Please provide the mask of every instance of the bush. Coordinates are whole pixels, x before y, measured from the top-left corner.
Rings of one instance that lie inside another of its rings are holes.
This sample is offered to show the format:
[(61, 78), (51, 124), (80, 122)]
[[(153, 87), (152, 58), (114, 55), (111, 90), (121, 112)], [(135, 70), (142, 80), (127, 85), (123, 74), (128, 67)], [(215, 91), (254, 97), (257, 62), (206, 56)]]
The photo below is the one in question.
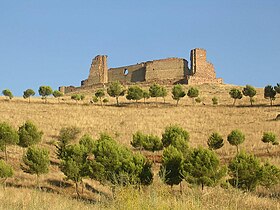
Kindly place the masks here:
[(52, 91), (54, 92), (52, 93), (54, 97), (58, 99), (58, 102), (60, 102), (59, 98), (60, 100), (60, 96), (61, 98), (64, 94), (64, 93), (58, 90), (54, 90), (56, 91)]
[(151, 97), (156, 98), (156, 102), (157, 100), (158, 97), (162, 97), (163, 93), (162, 94), (163, 89), (162, 86), (161, 86), (158, 84), (155, 83), (149, 87), (150, 98)]
[(216, 150), (221, 148), (222, 146), (223, 148), (224, 142), (224, 141), (222, 137), (219, 133), (214, 132), (214, 133), (211, 134), (208, 139), (207, 144), (210, 150)]
[(19, 137), (17, 131), (11, 126), (8, 123), (4, 122), (2, 123), (0, 123), (0, 147), (5, 153), (5, 158), (7, 162), (7, 145), (16, 145), (19, 141)]
[(260, 184), (265, 187), (269, 189), (270, 188), (280, 183), (280, 169), (277, 167), (268, 163), (266, 163), (262, 166), (261, 173), (261, 177)]
[(260, 182), (262, 175), (261, 169), (261, 165), (259, 159), (255, 157), (256, 156), (249, 154), (244, 153), (246, 152), (240, 152), (229, 164), (229, 169), (231, 178), (229, 181), (232, 186), (245, 190), (253, 191)]
[(166, 126), (164, 133), (162, 135), (162, 142), (164, 147), (168, 147), (169, 145), (173, 145), (173, 147), (175, 143), (176, 145), (176, 141), (179, 137), (180, 138), (187, 142), (189, 141), (189, 133), (185, 130), (177, 125), (171, 125), (167, 127)]
[(146, 138), (146, 135), (139, 131), (137, 131), (137, 132), (133, 134), (133, 138), (131, 142), (130, 143), (134, 148), (142, 150), (144, 142)]
[(279, 143), (276, 138), (276, 137), (275, 133), (269, 132), (264, 132), (263, 135), (262, 140), (261, 138), (262, 142), (263, 142), (267, 144), (267, 151), (269, 154), (269, 144), (271, 143), (273, 145), (278, 145)]
[(237, 152), (238, 154), (239, 150), (239, 145), (243, 143), (245, 139), (245, 135), (240, 131), (238, 130), (234, 130), (228, 135), (227, 139), (230, 144), (234, 146), (236, 146)]
[(35, 144), (39, 143), (41, 140), (43, 133), (42, 131), (39, 131), (35, 124), (34, 125), (31, 121), (27, 121), (20, 127), (18, 131), (19, 139), (18, 145), (22, 147), (28, 147)]
[(234, 88), (229, 91), (229, 95), (230, 95), (232, 99), (233, 97), (233, 107), (235, 104), (237, 99), (241, 99), (243, 97), (241, 91), (235, 88)]
[(7, 179), (8, 178), (13, 176), (13, 171), (12, 167), (5, 162), (6, 161), (0, 160), (0, 178), (5, 180), (3, 182), (5, 188), (5, 183)]
[(143, 90), (143, 93), (144, 103), (146, 103), (146, 100), (150, 98), (150, 94), (149, 91), (145, 90)]
[(216, 154), (210, 150), (200, 147), (192, 150), (186, 159), (184, 163), (184, 171), (183, 173), (186, 180), (188, 182), (192, 184), (201, 185), (202, 191), (204, 188), (204, 186), (211, 186), (216, 185), (221, 178), (226, 175), (226, 168), (224, 167), (220, 167), (220, 163), (218, 158)]
[(217, 97), (213, 97), (212, 100), (212, 102), (214, 106), (217, 105), (218, 105), (218, 98)]
[(92, 99), (95, 101), (93, 102), (95, 102), (97, 98), (97, 101), (99, 100), (101, 104), (102, 107), (103, 103), (102, 105), (103, 99), (104, 95), (105, 97), (105, 93), (104, 89), (98, 89), (95, 93), (95, 95), (96, 99)]

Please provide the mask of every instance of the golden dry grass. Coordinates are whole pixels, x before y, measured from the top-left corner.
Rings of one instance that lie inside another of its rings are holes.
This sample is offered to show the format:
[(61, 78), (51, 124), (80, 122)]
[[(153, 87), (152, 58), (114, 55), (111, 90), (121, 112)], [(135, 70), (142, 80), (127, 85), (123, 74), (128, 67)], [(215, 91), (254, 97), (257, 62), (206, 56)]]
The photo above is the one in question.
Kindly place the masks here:
[[(103, 107), (89, 103), (92, 93), (86, 92), (86, 100), (77, 104), (71, 100), (69, 96), (64, 96), (64, 100), (58, 103), (56, 99), (49, 99), (46, 105), (40, 98), (32, 98), (30, 105), (25, 99), (15, 98), (10, 101), (0, 98), (0, 111), (1, 121), (6, 121), (17, 127), (21, 125), (27, 120), (31, 120), (45, 133), (41, 145), (48, 148), (51, 152), (52, 163), (57, 163), (54, 144), (60, 129), (65, 126), (76, 126), (82, 129), (82, 134), (86, 133), (91, 134), (94, 138), (98, 138), (100, 132), (106, 132), (112, 135), (119, 142), (129, 147), (132, 136), (138, 130), (148, 133), (161, 135), (165, 127), (171, 124), (178, 124), (190, 132), (190, 145), (194, 147), (199, 145), (206, 146), (207, 137), (214, 131), (220, 132), (224, 138), (234, 129), (239, 129), (246, 134), (246, 139), (241, 148), (249, 152), (253, 152), (264, 160), (268, 159), (274, 164), (280, 166), (280, 146), (272, 147), (269, 156), (266, 151), (266, 145), (260, 141), (264, 131), (273, 131), (280, 139), (280, 121), (273, 120), (280, 112), (280, 106), (269, 107), (269, 101), (264, 99), (262, 89), (258, 89), (255, 106), (250, 107), (248, 98), (237, 101), (237, 107), (232, 107), (232, 101), (227, 92), (233, 87), (229, 85), (199, 85), (200, 95), (205, 105), (199, 104), (193, 105), (191, 100), (186, 97), (179, 102), (179, 106), (175, 107), (175, 102), (169, 93), (165, 105), (160, 97), (157, 104), (154, 99), (149, 99), (147, 104), (140, 103), (137, 105), (122, 98), (123, 107), (114, 107), (115, 101), (112, 97), (109, 103)], [(20, 169), (20, 164), (22, 153), (22, 149), (16, 146), (8, 147), (9, 162), (15, 169), (15, 176), (9, 180), (11, 186), (31, 188), (35, 186), (35, 177), (24, 173)], [(63, 181), (63, 175), (56, 164), (51, 164), (50, 173), (41, 177), (41, 182), (45, 190), (71, 196), (75, 194), (73, 186), (68, 182)], [(108, 188), (88, 179), (87, 184), (93, 188), (85, 190), (84, 197), (99, 200), (102, 195), (91, 191), (96, 191), (110, 197), (110, 192)], [(243, 203), (246, 208), (251, 205), (264, 207), (262, 201), (273, 207), (276, 202), (279, 208), (279, 200), (275, 201), (268, 198), (259, 198), (250, 194)], [(227, 161), (235, 155), (235, 148), (225, 142), (225, 146), (217, 152), (223, 161)], [(164, 196), (160, 197), (150, 195), (148, 202), (153, 203), (153, 199), (160, 199), (156, 202), (165, 202)], [(226, 203), (232, 193), (219, 189), (220, 196), (224, 195)], [(219, 106), (213, 106), (211, 100), (215, 95), (219, 100)], [(218, 200), (213, 203), (213, 209), (219, 209), (220, 202)], [(144, 201), (140, 196), (138, 201), (130, 201), (136, 205)], [(225, 205), (223, 209), (236, 209), (230, 205)], [(187, 204), (179, 201), (177, 209)], [(196, 202), (192, 209), (201, 209)], [(154, 209), (150, 206), (144, 206), (143, 209)], [(276, 98), (275, 104), (280, 104), (280, 99)], [(243, 194), (237, 192), (237, 196), (241, 199)], [(192, 197), (187, 202), (194, 202)], [(166, 207), (161, 209), (169, 209), (168, 203)], [(280, 194), (278, 186), (276, 193)], [(121, 206), (115, 208), (122, 210)], [(120, 203), (116, 205), (122, 205), (120, 197)], [(211, 199), (215, 198), (214, 194)]]

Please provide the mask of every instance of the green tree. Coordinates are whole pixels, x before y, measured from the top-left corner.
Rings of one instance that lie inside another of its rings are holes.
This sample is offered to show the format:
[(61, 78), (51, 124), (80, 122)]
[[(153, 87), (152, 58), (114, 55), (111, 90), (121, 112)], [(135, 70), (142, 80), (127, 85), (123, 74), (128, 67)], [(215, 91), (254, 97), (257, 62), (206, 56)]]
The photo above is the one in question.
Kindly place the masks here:
[(143, 93), (144, 103), (146, 103), (146, 100), (150, 98), (150, 94), (149, 91), (145, 90), (143, 90)]
[(279, 142), (277, 141), (276, 134), (272, 132), (264, 132), (261, 140), (263, 140), (261, 141), (267, 144), (267, 153), (269, 153), (269, 146), (270, 144), (275, 145), (279, 145)]
[(0, 178), (4, 180), (2, 182), (5, 188), (5, 186), (7, 178), (12, 177), (13, 175), (13, 170), (11, 166), (4, 161), (2, 160), (0, 160)]
[(26, 121), (23, 125), (19, 127), (18, 133), (19, 139), (18, 145), (22, 147), (28, 147), (32, 145), (36, 144), (40, 142), (42, 138), (43, 132), (38, 130), (38, 129), (35, 124), (34, 124), (30, 121)]
[(276, 92), (272, 86), (271, 85), (267, 85), (264, 89), (264, 97), (265, 99), (269, 99), (270, 100), (270, 104), (272, 107), (273, 103), (273, 100), (275, 100)]
[(23, 98), (26, 99), (28, 98), (30, 104), (30, 97), (35, 95), (35, 94), (34, 90), (30, 89), (28, 89), (24, 91), (23, 94)]
[(183, 165), (184, 170), (183, 173), (186, 180), (188, 182), (192, 184), (201, 185), (202, 191), (204, 188), (204, 186), (213, 186), (218, 183), (218, 182), (226, 173), (226, 169), (225, 167), (221, 167), (220, 164), (219, 160), (217, 156), (213, 151), (200, 147), (192, 150), (184, 162), (184, 167)]
[(153, 83), (155, 84), (152, 84), (149, 88), (150, 97), (154, 98), (155, 96), (157, 102), (157, 98), (162, 96), (162, 88), (159, 84)]
[[(159, 151), (163, 149), (162, 141), (161, 140), (158, 136), (150, 134), (151, 135), (147, 135), (144, 142), (143, 143), (143, 148), (148, 151), (153, 151), (151, 152), (155, 153), (155, 151)], [(154, 154), (153, 162), (155, 162), (155, 156)]]
[(49, 154), (48, 150), (44, 149), (45, 148), (40, 148), (32, 146), (33, 147), (29, 147), (26, 153), (23, 157), (23, 159), (24, 165), (21, 166), (24, 172), (37, 175), (36, 176), (37, 184), (38, 188), (40, 188), (39, 181), (39, 177), (40, 175), (48, 173), (49, 169), (50, 162), (49, 158)]
[(78, 102), (79, 101), (83, 99), (81, 97), (83, 96), (79, 94), (73, 94), (71, 97), (71, 99), (76, 101), (77, 104)]
[(209, 149), (212, 150), (216, 150), (221, 148), (222, 146), (223, 148), (224, 142), (224, 141), (222, 137), (219, 133), (215, 132), (211, 134), (208, 139), (207, 144)]
[(2, 123), (0, 123), (0, 147), (5, 153), (5, 160), (7, 161), (8, 156), (7, 153), (7, 146), (10, 145), (16, 145), (19, 141), (19, 137), (16, 130), (10, 125), (8, 123), (4, 122)]
[(69, 145), (64, 149), (65, 154), (61, 160), (60, 167), (61, 170), (64, 174), (68, 180), (72, 180), (75, 184), (76, 194), (77, 192), (78, 197), (80, 197), (80, 193), (78, 188), (78, 184), (79, 182), (83, 183), (82, 179), (88, 174), (86, 169), (88, 168), (87, 163), (86, 165), (87, 159), (87, 149), (81, 144), (72, 144), (74, 145)]
[(247, 154), (244, 152), (240, 152), (234, 159), (230, 161), (228, 168), (229, 168), (229, 173), (230, 177), (229, 182), (232, 186), (245, 190), (253, 191), (260, 182), (262, 175), (261, 166), (260, 162), (258, 158), (251, 154)]
[(172, 91), (172, 97), (175, 101), (176, 99), (176, 106), (178, 106), (179, 100), (184, 97), (185, 97), (186, 93), (183, 89), (183, 86), (180, 84), (175, 84), (177, 85), (173, 86)]
[(248, 96), (250, 99), (251, 107), (253, 104), (254, 100), (253, 98), (256, 94), (256, 90), (253, 86), (249, 85), (246, 85), (246, 87), (244, 87), (242, 92), (244, 96)]
[(40, 96), (45, 100), (45, 104), (47, 101), (47, 97), (51, 95), (53, 91), (51, 87), (49, 86), (40, 86), (38, 91)]
[(9, 89), (6, 89), (2, 91), (2, 93), (5, 97), (6, 96), (7, 99), (9, 100), (13, 98), (13, 94), (12, 93)]
[(126, 98), (129, 100), (135, 100), (137, 102), (143, 98), (143, 91), (140, 87), (135, 85), (136, 86), (133, 86), (129, 87), (127, 93)]
[(85, 150), (88, 155), (93, 153), (94, 147), (95, 142), (94, 141), (92, 137), (88, 134), (84, 134), (81, 138), (79, 142), (79, 144), (84, 146)]
[(280, 169), (277, 167), (266, 162), (262, 167), (261, 170), (261, 177), (260, 184), (265, 187), (269, 189), (270, 188), (274, 186), (275, 186), (280, 183)]
[(162, 181), (166, 184), (171, 186), (171, 188), (175, 185), (176, 185), (180, 184), (183, 179), (183, 173), (182, 175), (183, 169), (183, 154), (174, 147), (172, 146), (168, 146), (170, 147), (165, 148), (163, 152), (162, 161), (162, 163), (160, 167), (159, 175)]
[(187, 93), (188, 97), (193, 99), (193, 105), (195, 102), (195, 98), (199, 96), (199, 90), (197, 88), (193, 87), (191, 87), (188, 91)]
[(52, 94), (54, 97), (58, 99), (58, 102), (60, 102), (60, 96), (61, 98), (64, 94), (64, 93), (58, 90), (54, 90)]
[(57, 156), (59, 159), (63, 159), (65, 155), (65, 150), (67, 145), (68, 145), (77, 138), (77, 137), (80, 133), (81, 132), (79, 128), (74, 126), (68, 126), (70, 127), (65, 127), (61, 128), (61, 129), (59, 133), (58, 139), (58, 143), (56, 146), (57, 151), (56, 152)]
[(103, 106), (102, 101), (103, 103), (103, 98), (105, 97), (105, 93), (104, 89), (98, 89), (95, 93), (95, 97), (100, 101), (101, 105), (102, 106)]
[(275, 86), (274, 85), (274, 89), (279, 95), (280, 93), (280, 83), (276, 83), (278, 84)]
[(243, 97), (241, 91), (235, 88), (234, 88), (229, 91), (229, 95), (230, 95), (232, 99), (233, 97), (233, 107), (235, 104), (237, 99), (241, 99)]
[(231, 145), (236, 146), (237, 151), (237, 155), (239, 152), (239, 145), (243, 143), (245, 139), (245, 135), (239, 130), (234, 130), (228, 135), (227, 140)]
[(107, 92), (109, 96), (114, 97), (116, 98), (117, 106), (119, 106), (119, 98), (120, 96), (124, 96), (125, 95), (125, 91), (126, 91), (124, 87), (119, 81), (115, 81), (115, 82), (110, 83), (109, 88), (108, 86)]
[(162, 135), (162, 142), (164, 147), (168, 147), (170, 145), (174, 146), (175, 145), (177, 140), (180, 139), (185, 140), (183, 141), (188, 142), (189, 140), (189, 133), (185, 130), (179, 126), (177, 125), (171, 125), (167, 127), (166, 126), (164, 133)]

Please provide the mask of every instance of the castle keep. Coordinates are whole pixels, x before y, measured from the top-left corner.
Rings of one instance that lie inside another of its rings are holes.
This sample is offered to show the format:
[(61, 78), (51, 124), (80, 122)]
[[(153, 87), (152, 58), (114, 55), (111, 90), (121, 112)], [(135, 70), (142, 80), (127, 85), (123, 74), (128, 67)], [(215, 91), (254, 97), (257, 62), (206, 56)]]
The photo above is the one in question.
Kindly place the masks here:
[[(222, 83), (222, 79), (217, 79), (213, 64), (206, 60), (206, 50), (197, 48), (190, 51), (190, 67), (189, 69), (188, 61), (182, 58), (171, 58), (149, 61), (137, 64), (115, 68), (108, 69), (107, 62), (107, 55), (97, 55), (92, 61), (89, 76), (86, 80), (81, 81), (81, 89), (86, 89), (112, 82), (117, 80), (125, 84), (140, 82), (147, 83), (151, 83), (155, 82), (163, 84), (177, 84), (175, 83), (190, 84), (215, 83)], [(67, 93), (77, 90), (78, 88), (72, 86), (66, 87), (60, 87), (60, 91)]]

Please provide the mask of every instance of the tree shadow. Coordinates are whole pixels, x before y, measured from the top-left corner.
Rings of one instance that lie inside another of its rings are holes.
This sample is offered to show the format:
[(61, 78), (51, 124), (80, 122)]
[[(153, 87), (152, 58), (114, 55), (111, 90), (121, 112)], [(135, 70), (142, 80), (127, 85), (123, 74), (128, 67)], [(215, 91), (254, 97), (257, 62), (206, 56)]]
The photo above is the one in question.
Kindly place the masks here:
[(89, 191), (93, 193), (96, 193), (101, 195), (107, 198), (108, 199), (112, 198), (108, 195), (108, 194), (98, 190), (93, 187), (87, 183), (85, 183), (85, 188)]
[(69, 183), (61, 180), (49, 179), (46, 181), (51, 185), (61, 188), (67, 188), (72, 187), (72, 184)]

